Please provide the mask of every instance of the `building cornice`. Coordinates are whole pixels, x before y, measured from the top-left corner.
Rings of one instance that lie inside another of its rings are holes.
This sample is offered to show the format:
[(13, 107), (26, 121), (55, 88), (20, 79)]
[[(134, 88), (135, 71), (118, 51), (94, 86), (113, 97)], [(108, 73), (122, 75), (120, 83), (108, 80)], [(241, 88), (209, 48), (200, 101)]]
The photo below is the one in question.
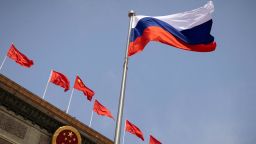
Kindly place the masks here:
[(67, 114), (51, 104), (21, 86), (4, 76), (4, 75), (0, 74), (0, 105), (2, 105), (8, 109), (25, 118), (36, 124), (50, 133), (52, 133), (61, 126), (65, 125), (69, 125), (74, 127), (79, 130), (79, 131), (84, 138), (98, 144), (112, 144), (113, 142), (106, 137), (82, 123), (68, 114)]

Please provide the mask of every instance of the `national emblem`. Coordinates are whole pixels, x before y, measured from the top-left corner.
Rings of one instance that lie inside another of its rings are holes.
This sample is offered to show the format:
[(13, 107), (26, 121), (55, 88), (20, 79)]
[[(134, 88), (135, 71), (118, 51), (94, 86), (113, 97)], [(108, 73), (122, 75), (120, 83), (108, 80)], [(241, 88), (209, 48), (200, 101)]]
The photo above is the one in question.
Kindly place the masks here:
[(52, 139), (52, 144), (81, 144), (81, 138), (80, 134), (74, 127), (68, 126), (63, 126), (59, 128), (55, 131), (55, 132)]

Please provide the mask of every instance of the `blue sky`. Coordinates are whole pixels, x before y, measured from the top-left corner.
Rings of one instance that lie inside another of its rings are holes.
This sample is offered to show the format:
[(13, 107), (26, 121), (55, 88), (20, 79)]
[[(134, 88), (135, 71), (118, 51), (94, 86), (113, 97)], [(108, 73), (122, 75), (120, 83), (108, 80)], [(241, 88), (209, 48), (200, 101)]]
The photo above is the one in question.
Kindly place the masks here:
[[(130, 58), (128, 74), (124, 114), (124, 120), (128, 119), (143, 131), (145, 138), (144, 142), (130, 134), (126, 134), (125, 143), (139, 144), (148, 143), (149, 135), (152, 134), (164, 144), (214, 144), (218, 143), (227, 144), (256, 144), (256, 138), (256, 96), (255, 73), (256, 55), (255, 42), (256, 24), (254, 7), (256, 3), (252, 0), (238, 0), (228, 1), (214, 0), (215, 8), (212, 32), (217, 43), (217, 50), (211, 53), (198, 53), (185, 51), (154, 42), (150, 43), (143, 52)], [(35, 65), (29, 69), (21, 67), (8, 58), (1, 73), (37, 95), (42, 96), (51, 68), (68, 76), (72, 87), (77, 73), (85, 83), (96, 92), (95, 98), (111, 110), (116, 117), (121, 83), (122, 69), (129, 20), (127, 14), (132, 8), (138, 14), (155, 16), (172, 14), (197, 8), (205, 4), (207, 0), (131, 0), (127, 1), (109, 0), (46, 0), (42, 1), (36, 0), (0, 0), (0, 60), (3, 60), (12, 41), (19, 50), (34, 60)], [(89, 123), (93, 103), (86, 100), (82, 93), (78, 91), (74, 91), (69, 114), (88, 125)], [(66, 110), (71, 90), (65, 93), (62, 88), (49, 84), (45, 99), (62, 110)], [(94, 115), (92, 124), (92, 128), (111, 139), (114, 137), (115, 122), (111, 119)]]

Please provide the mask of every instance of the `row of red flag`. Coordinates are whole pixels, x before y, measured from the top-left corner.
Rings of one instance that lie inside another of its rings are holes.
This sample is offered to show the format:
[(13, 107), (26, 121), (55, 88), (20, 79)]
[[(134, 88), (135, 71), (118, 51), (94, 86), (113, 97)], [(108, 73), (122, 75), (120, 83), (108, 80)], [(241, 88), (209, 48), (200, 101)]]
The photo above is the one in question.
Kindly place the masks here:
[[(6, 55), (17, 63), (24, 67), (28, 68), (32, 66), (34, 64), (33, 60), (31, 60), (25, 55), (18, 50), (13, 43), (12, 43)], [(49, 80), (49, 82), (50, 82), (63, 88), (65, 92), (69, 90), (70, 88), (70, 83), (68, 78), (63, 74), (59, 72), (52, 70), (51, 73)], [(76, 76), (75, 82), (73, 88), (77, 90), (82, 91), (89, 101), (91, 101), (95, 93), (95, 92), (86, 86), (85, 85), (82, 80), (79, 76)], [(97, 100), (95, 100), (93, 110), (95, 112), (99, 115), (106, 116), (111, 118), (114, 119), (110, 111)]]
[[(31, 61), (27, 56), (22, 53), (15, 47), (13, 43), (12, 43), (7, 53), (7, 56), (14, 61), (22, 66), (27, 68), (31, 67), (34, 63), (32, 59)], [(52, 70), (51, 73), (49, 80), (52, 83), (63, 88), (65, 92), (69, 90), (70, 88), (70, 83), (67, 77), (63, 74), (59, 72)], [(79, 76), (76, 76), (75, 82), (73, 88), (80, 91), (84, 93), (84, 94), (90, 102), (91, 101), (95, 93), (95, 92), (86, 86), (85, 85), (82, 80)], [(114, 121), (114, 118), (110, 111), (97, 100), (95, 98), (93, 109), (93, 111), (99, 115), (108, 117), (113, 119)], [(125, 131), (129, 132), (129, 133), (133, 134), (139, 138), (144, 141), (144, 137), (142, 131), (136, 126), (127, 120), (126, 119), (125, 127)], [(159, 141), (151, 135), (150, 136), (149, 144), (161, 144), (161, 142)]]
[[(50, 78), (50, 82), (54, 83), (54, 84), (59, 86), (63, 88), (65, 92), (69, 90), (70, 88), (70, 83), (67, 77), (63, 74), (59, 72), (52, 70)], [(75, 81), (74, 86), (73, 88), (77, 90), (82, 91), (89, 101), (91, 101), (93, 96), (95, 95), (93, 94), (95, 94), (93, 90), (92, 90), (86, 86), (85, 85), (79, 76), (76, 76), (76, 77)]]
[[(70, 86), (69, 85), (69, 81), (67, 77), (61, 73), (60, 72), (52, 71), (51, 73), (50, 82), (51, 82), (59, 86), (64, 88), (64, 92), (65, 91), (69, 90)], [(73, 88), (77, 90), (82, 91), (89, 101), (91, 101), (93, 96), (95, 95), (94, 91), (85, 86), (85, 85), (82, 80), (79, 76), (76, 76), (75, 83)], [(93, 111), (97, 113), (99, 115), (105, 116), (110, 118), (114, 119), (114, 118), (109, 110), (104, 106), (97, 100), (94, 101)]]
[[(13, 43), (12, 43), (7, 53), (7, 56), (22, 66), (29, 68), (30, 67), (34, 64), (32, 59), (31, 61), (27, 56), (22, 53), (15, 47)], [(70, 88), (70, 83), (67, 77), (63, 74), (59, 72), (53, 70), (51, 73), (51, 75), (49, 81), (63, 88), (65, 92), (69, 90)], [(73, 88), (77, 90), (82, 91), (89, 101), (91, 101), (93, 96), (94, 96), (95, 92), (86, 86), (85, 85), (82, 80), (79, 76), (76, 76), (75, 83)], [(95, 100), (93, 109), (97, 114), (109, 117), (113, 119), (114, 119), (111, 113), (106, 107), (102, 105), (99, 101)]]

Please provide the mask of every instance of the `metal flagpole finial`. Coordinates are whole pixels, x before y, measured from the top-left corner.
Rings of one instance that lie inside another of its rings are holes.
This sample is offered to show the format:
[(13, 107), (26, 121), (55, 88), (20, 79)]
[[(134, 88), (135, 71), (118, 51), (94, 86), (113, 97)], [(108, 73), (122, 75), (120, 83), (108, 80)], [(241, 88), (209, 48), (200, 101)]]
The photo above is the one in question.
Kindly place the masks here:
[(130, 17), (135, 15), (135, 11), (131, 10), (128, 12), (128, 16)]

